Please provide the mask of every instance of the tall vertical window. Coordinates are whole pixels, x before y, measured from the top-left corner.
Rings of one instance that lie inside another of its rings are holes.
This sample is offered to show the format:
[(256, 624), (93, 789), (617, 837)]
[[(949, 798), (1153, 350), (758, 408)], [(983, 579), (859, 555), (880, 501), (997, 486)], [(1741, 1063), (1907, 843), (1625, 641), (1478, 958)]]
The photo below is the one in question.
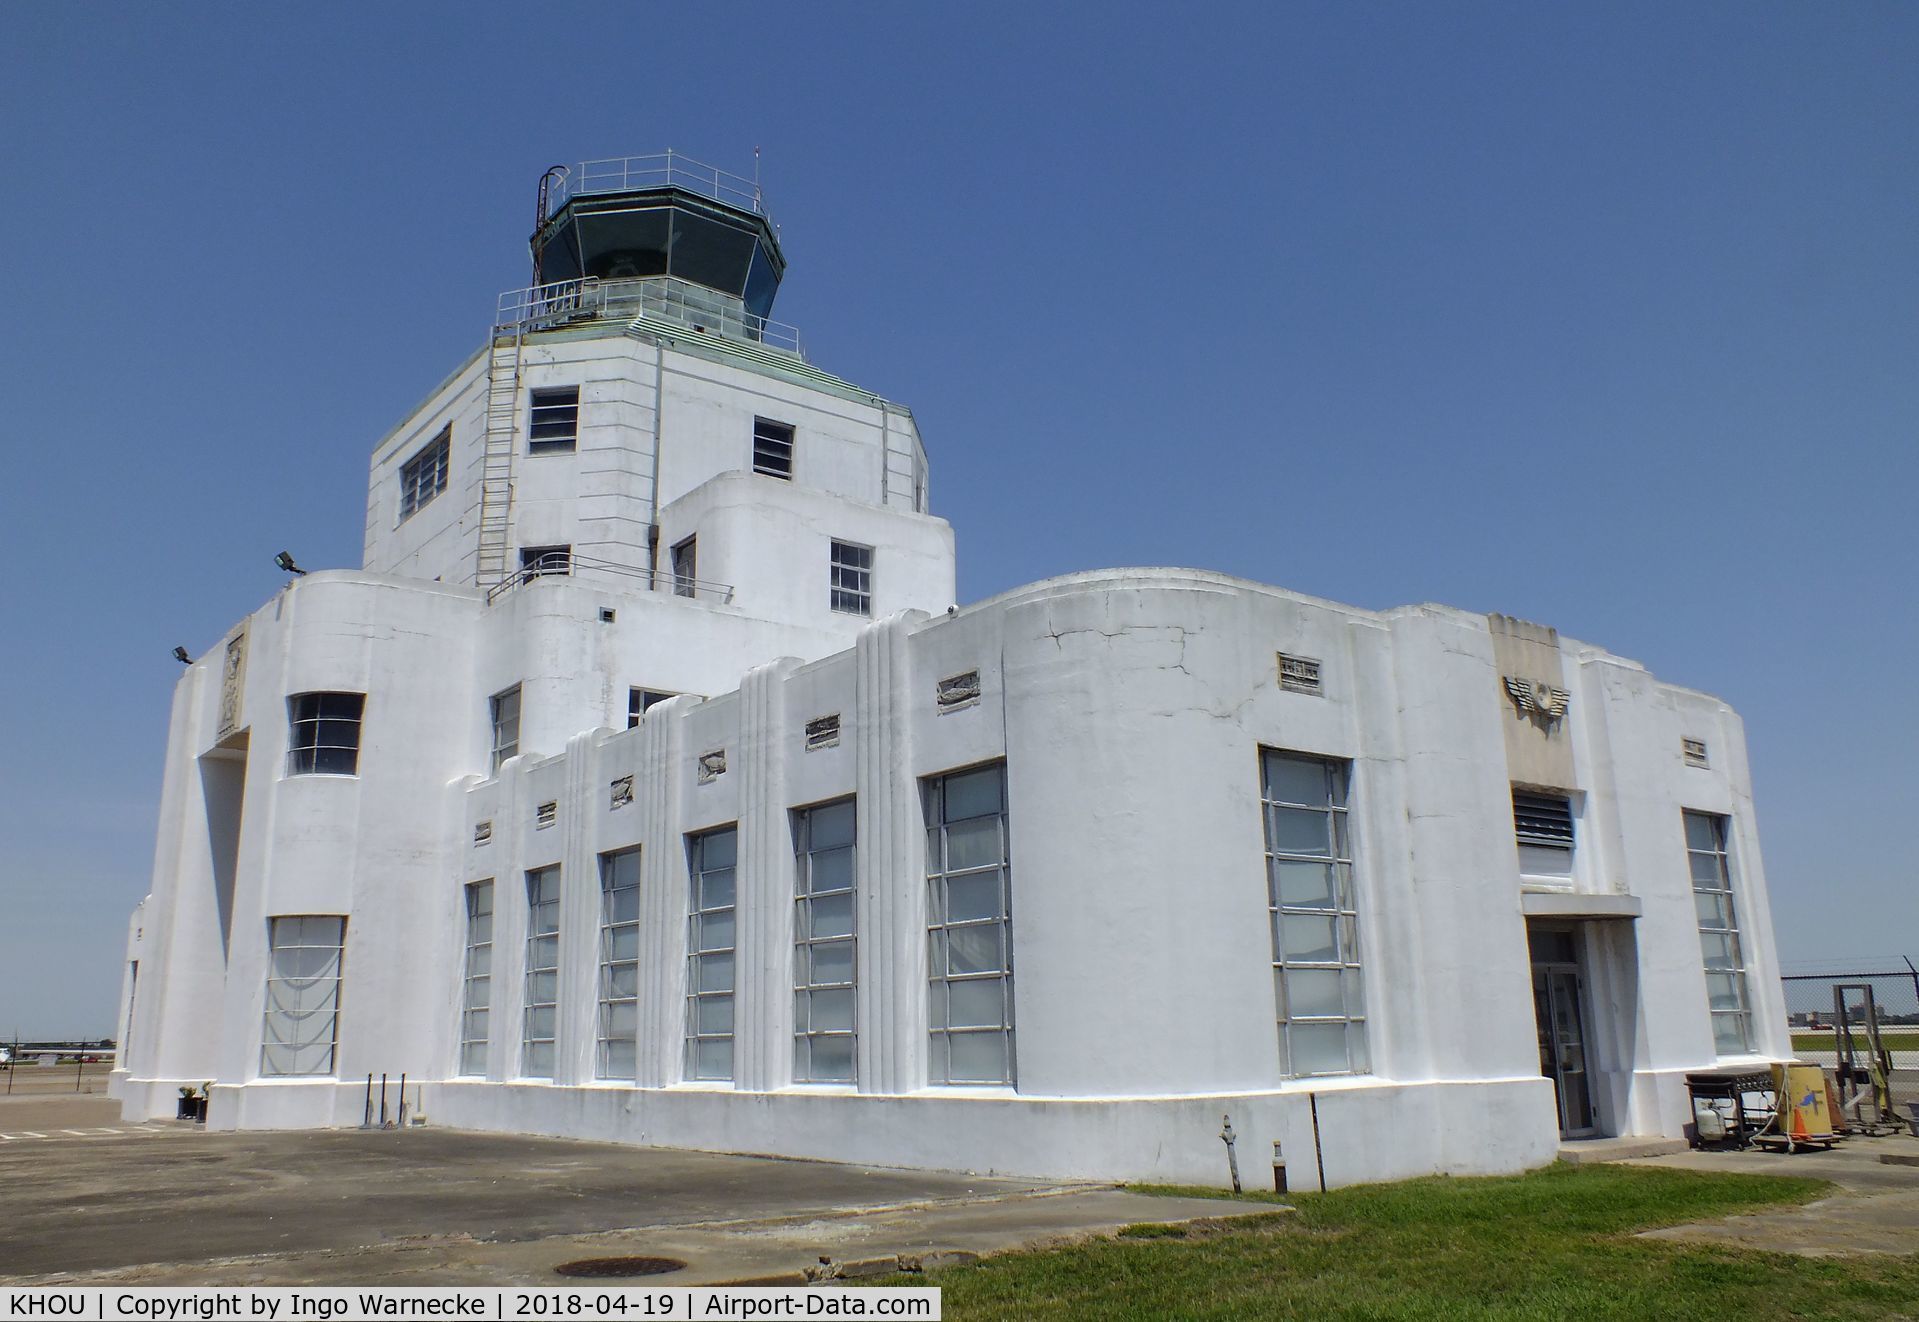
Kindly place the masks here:
[(411, 516), (447, 487), (450, 456), (451, 425), (449, 423), (435, 439), (403, 464), (401, 471), (401, 496), (400, 513), (402, 521)]
[(1514, 791), (1512, 796), (1520, 872), (1529, 875), (1569, 879), (1572, 875), (1575, 832), (1571, 802), (1566, 797)]
[(528, 453), (533, 454), (566, 453), (576, 450), (578, 427), (580, 392), (577, 386), (560, 388), (535, 389), (530, 392)]
[(688, 837), (690, 884), (685, 1075), (692, 1080), (730, 1080), (733, 1076), (734, 994), (736, 983), (735, 952), (737, 827), (728, 827)]
[(553, 1079), (555, 1071), (555, 1047), (557, 1032), (561, 875), (558, 865), (527, 872), (526, 879), (528, 914), (525, 962), (521, 1076)]
[(792, 469), (794, 429), (791, 425), (756, 417), (754, 422), (753, 445), (753, 471), (760, 474), (791, 480)]
[(293, 695), (289, 700), (290, 729), (287, 775), (322, 774), (356, 775), (365, 695), (360, 693), (316, 692)]
[(492, 735), (491, 765), (496, 771), (509, 759), (519, 752), (521, 710), (521, 687), (516, 685), (495, 695), (489, 700)]
[(850, 799), (794, 812), (797, 857), (795, 935), (795, 1042), (794, 1079), (804, 1082), (853, 1082), (855, 1078), (855, 800)]
[(599, 995), (596, 1074), (598, 1078), (628, 1080), (636, 1078), (637, 1000), (639, 921), (640, 848), (635, 848), (600, 855), (601, 910)]
[(671, 547), (671, 560), (675, 595), (688, 598), (696, 596), (697, 580), (697, 536), (690, 536)]
[(922, 785), (925, 820), (928, 832), (930, 1027), (930, 1080), (937, 1084), (1013, 1084), (1015, 1076), (1009, 849), (1004, 763), (927, 779)]
[(1369, 1067), (1347, 802), (1348, 776), (1346, 763), (1268, 750), (1261, 753), (1261, 780), (1282, 1073), (1289, 1076), (1365, 1073)]
[(490, 1022), (492, 937), (493, 933), (494, 885), (491, 880), (470, 883), (465, 889), (467, 924), (464, 961), (459, 1073), (468, 1076), (483, 1076), (487, 1073)]
[(275, 1077), (334, 1075), (340, 995), (345, 917), (334, 915), (309, 915), (272, 918), (260, 1074)]
[(1750, 1001), (1729, 863), (1726, 816), (1686, 811), (1683, 818), (1716, 1051), (1723, 1055), (1750, 1053), (1753, 1048)]
[(830, 605), (832, 610), (866, 616), (872, 613), (871, 585), (873, 562), (873, 548), (835, 540), (831, 544), (830, 567)]

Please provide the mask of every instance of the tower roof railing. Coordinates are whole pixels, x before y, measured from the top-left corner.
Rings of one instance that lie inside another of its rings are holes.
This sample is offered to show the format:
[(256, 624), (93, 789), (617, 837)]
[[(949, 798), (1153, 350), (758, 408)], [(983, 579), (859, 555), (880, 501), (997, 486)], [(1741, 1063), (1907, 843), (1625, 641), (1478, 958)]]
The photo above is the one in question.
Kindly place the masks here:
[(758, 180), (728, 172), (669, 150), (663, 153), (586, 161), (568, 166), (556, 177), (548, 194), (547, 213), (540, 218), (542, 224), (571, 198), (594, 194), (623, 192), (674, 185), (710, 199), (765, 217), (771, 223)]
[(506, 291), (496, 301), (495, 333), (544, 328), (574, 322), (645, 318), (665, 322), (699, 333), (744, 341), (806, 360), (797, 327), (755, 315), (696, 284), (669, 275), (619, 279), (583, 278)]

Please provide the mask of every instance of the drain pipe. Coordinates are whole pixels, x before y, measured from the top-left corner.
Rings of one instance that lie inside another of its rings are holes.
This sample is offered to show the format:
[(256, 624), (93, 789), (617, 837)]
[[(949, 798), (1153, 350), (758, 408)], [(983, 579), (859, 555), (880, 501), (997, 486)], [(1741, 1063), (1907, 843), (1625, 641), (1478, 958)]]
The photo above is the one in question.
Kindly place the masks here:
[(1317, 1170), (1319, 1191), (1322, 1193), (1326, 1192), (1326, 1187), (1316, 1093), (1309, 1093), (1309, 1100)]
[(1223, 1127), (1219, 1136), (1226, 1146), (1228, 1157), (1232, 1188), (1235, 1195), (1242, 1194), (1242, 1186), (1236, 1156), (1236, 1134), (1230, 1122), (1230, 1115), (1223, 1115)]

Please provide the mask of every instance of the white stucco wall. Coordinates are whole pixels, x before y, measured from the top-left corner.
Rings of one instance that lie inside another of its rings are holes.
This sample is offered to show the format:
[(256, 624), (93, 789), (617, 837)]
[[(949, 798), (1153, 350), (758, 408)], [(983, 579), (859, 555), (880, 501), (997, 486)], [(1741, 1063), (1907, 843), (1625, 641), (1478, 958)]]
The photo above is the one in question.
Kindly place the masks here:
[[(209, 882), (188, 865), (162, 865), (151, 912), (168, 912), (165, 994), (216, 1013), (178, 1023), (141, 987), (158, 1033), (139, 1032), (120, 1089), (132, 1115), (170, 1110), (174, 1081), (217, 1078), (213, 1124), (259, 1126), (357, 1123), (365, 1073), (409, 1074), (436, 1122), (922, 1166), (1217, 1182), (1220, 1113), (1260, 1149), (1274, 1138), (1305, 1159), (1316, 1103), (1329, 1182), (1520, 1168), (1550, 1158), (1559, 1140), (1551, 1083), (1539, 1076), (1522, 899), (1499, 722), (1501, 689), (1484, 618), (1429, 605), (1376, 614), (1197, 571), (1141, 570), (1055, 579), (949, 615), (908, 612), (859, 626), (852, 648), (736, 669), (742, 656), (831, 641), (793, 625), (782, 633), (663, 595), (623, 599), (614, 625), (598, 623), (599, 592), (576, 579), (538, 580), (488, 606), (478, 593), (365, 575), (312, 575), (252, 620), (246, 817), (230, 950), (206, 934)], [(1638, 905), (1641, 917), (1588, 925), (1599, 1107), (1613, 1132), (1676, 1134), (1684, 1123), (1679, 1074), (1715, 1063), (1679, 813), (1687, 807), (1731, 816), (1762, 1054), (1786, 1054), (1737, 719), (1712, 699), (1660, 685), (1632, 663), (1571, 643), (1574, 759), (1583, 795), (1577, 889)], [(1348, 761), (1372, 1073), (1352, 1078), (1286, 1079), (1277, 1050), (1258, 775), (1262, 747)], [(1008, 773), (1018, 1065), (1012, 1088), (928, 1086), (923, 777), (1002, 758)], [(792, 807), (848, 795), (859, 802), (858, 1084), (852, 1088), (792, 1083)], [(337, 1082), (257, 1079), (267, 916), (348, 912), (347, 983)], [(741, 832), (736, 1074), (732, 1085), (682, 1082), (688, 833), (736, 822)], [(599, 854), (636, 845), (642, 848), (640, 1079), (630, 1085), (593, 1079)], [(561, 1039), (553, 1082), (518, 1078), (526, 871), (551, 864), (563, 874)], [(359, 777), (284, 777), (286, 694), (363, 686), (370, 696)], [(464, 884), (495, 881), (493, 1035), (485, 1080), (456, 1077)], [(678, 687), (677, 657), (733, 672), (734, 691), (656, 706), (639, 729), (620, 730), (629, 665)], [(489, 774), (484, 699), (510, 673), (525, 686), (524, 755)], [(1304, 696), (1278, 686), (1276, 650), (1320, 658), (1324, 693)], [(175, 726), (177, 757), (208, 742), (190, 671)], [(943, 712), (933, 699), (939, 679), (977, 668), (979, 702)], [(840, 745), (806, 752), (805, 722), (839, 714)], [(204, 809), (183, 802), (162, 835), (205, 836)], [(1682, 765), (1679, 732), (1712, 741), (1712, 770)], [(727, 772), (702, 784), (698, 756), (724, 750)], [(632, 775), (634, 802), (612, 806), (611, 782)]]

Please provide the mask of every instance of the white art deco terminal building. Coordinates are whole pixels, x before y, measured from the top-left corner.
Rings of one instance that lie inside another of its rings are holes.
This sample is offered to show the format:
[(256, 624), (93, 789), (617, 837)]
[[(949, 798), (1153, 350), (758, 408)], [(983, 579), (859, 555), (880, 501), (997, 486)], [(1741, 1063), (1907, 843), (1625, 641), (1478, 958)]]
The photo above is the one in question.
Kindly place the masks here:
[(172, 712), (153, 886), (131, 921), (116, 1090), (129, 1119), (173, 1114), (178, 1087), (210, 1081), (213, 1128), (358, 1125), (369, 1074), (402, 1074), (431, 1124), (892, 1165), (1223, 1183), (1222, 1114), (1261, 1161), (1272, 1141), (1337, 1184), (1434, 1172), (1506, 1172), (1549, 1161), (1567, 1138), (1682, 1133), (1687, 1071), (1790, 1054), (1740, 720), (1724, 703), (1540, 625), (1433, 605), (1369, 611), (1212, 573), (1158, 567), (1073, 574), (956, 609), (953, 533), (929, 508), (929, 463), (910, 410), (815, 367), (770, 312), (786, 259), (754, 184), (668, 157), (587, 163), (542, 182), (532, 288), (504, 296), (489, 339), (374, 448), (362, 568), (298, 576), (183, 673)]

